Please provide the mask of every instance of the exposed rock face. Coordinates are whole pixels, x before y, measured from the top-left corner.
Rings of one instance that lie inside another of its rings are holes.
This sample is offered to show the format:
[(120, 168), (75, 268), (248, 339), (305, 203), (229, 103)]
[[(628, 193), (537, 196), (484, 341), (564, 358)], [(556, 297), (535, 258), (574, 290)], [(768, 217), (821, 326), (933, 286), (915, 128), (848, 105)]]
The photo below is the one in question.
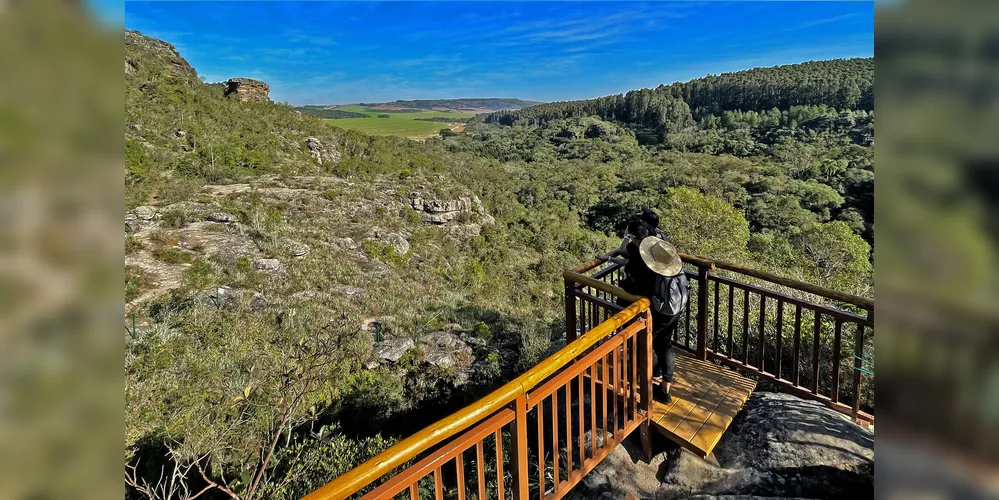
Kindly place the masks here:
[(252, 257), (258, 254), (259, 250), (255, 242), (247, 237), (242, 235), (215, 231), (211, 229), (215, 222), (195, 222), (187, 225), (176, 233), (181, 246), (188, 249), (197, 249), (206, 254), (234, 260), (243, 257)]
[(244, 102), (255, 100), (269, 101), (269, 86), (264, 82), (246, 78), (233, 78), (227, 81), (227, 87), (223, 94), (230, 98), (234, 95), (239, 101)]
[(407, 351), (415, 347), (415, 343), (410, 337), (389, 339), (379, 342), (373, 344), (372, 356), (373, 360), (378, 362), (383, 361), (394, 363), (398, 362)]
[(367, 241), (375, 242), (392, 248), (395, 254), (400, 255), (404, 255), (410, 250), (410, 244), (408, 240), (409, 235), (401, 232), (384, 232), (379, 228), (372, 228), (376, 236), (367, 239)]
[(481, 203), (478, 198), (462, 197), (452, 200), (424, 199), (415, 194), (411, 198), (410, 203), (413, 209), (421, 212), (421, 216), (425, 222), (436, 224), (445, 224), (458, 218), (464, 213), (483, 213), (483, 209)]
[(155, 218), (157, 212), (155, 208), (148, 206), (139, 206), (132, 210), (133, 214), (139, 219), (145, 221), (149, 221)]
[(624, 498), (628, 495), (660, 499), (697, 499), (814, 498), (870, 498), (873, 494), (873, 433), (854, 424), (841, 414), (818, 403), (779, 393), (758, 392), (752, 395), (707, 461), (663, 440), (657, 441), (652, 461), (643, 460), (639, 441), (630, 439), (614, 450), (584, 481), (585, 487), (566, 498)]
[(480, 200), (476, 197), (460, 197), (448, 200), (434, 199), (424, 199), (417, 193), (411, 193), (410, 198), (410, 206), (415, 210), (420, 213), (422, 220), (426, 223), (442, 226), (452, 234), (459, 237), (474, 237), (480, 234), (482, 225), (494, 223), (494, 219), (485, 212)]
[(219, 212), (213, 212), (207, 216), (206, 220), (211, 222), (228, 223), (232, 223), (237, 222), (240, 220), (230, 213), (218, 211)]
[(287, 267), (277, 259), (257, 259), (253, 261), (253, 269), (259, 270), (271, 275), (282, 275), (287, 273)]
[(339, 162), (341, 158), (340, 152), (333, 145), (327, 146), (325, 145), (315, 137), (310, 137), (306, 139), (306, 145), (311, 156), (321, 165), (328, 163), (335, 164)]
[(182, 58), (174, 46), (168, 42), (145, 36), (137, 31), (125, 30), (125, 74), (138, 74), (143, 67), (155, 67), (155, 64), (144, 64), (148, 62), (152, 63), (155, 60), (166, 62), (171, 76), (197, 79), (197, 73), (186, 60)]
[(427, 362), (440, 368), (451, 368), (457, 366), (464, 367), (470, 364), (474, 358), (472, 348), (453, 333), (441, 331), (424, 335), (420, 340), (420, 346), (424, 353)]

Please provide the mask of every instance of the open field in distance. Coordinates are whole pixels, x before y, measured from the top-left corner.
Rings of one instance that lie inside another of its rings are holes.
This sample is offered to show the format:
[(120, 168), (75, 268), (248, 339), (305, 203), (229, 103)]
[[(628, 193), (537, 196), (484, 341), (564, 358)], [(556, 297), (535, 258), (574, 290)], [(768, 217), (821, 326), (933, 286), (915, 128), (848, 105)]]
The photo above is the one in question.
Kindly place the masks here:
[[(340, 110), (367, 114), (369, 118), (357, 118), (325, 119), (326, 122), (342, 128), (350, 129), (373, 135), (391, 135), (415, 139), (429, 137), (436, 134), (443, 128), (449, 128), (447, 123), (416, 120), (416, 118), (447, 117), (459, 119), (473, 117), (475, 113), (463, 113), (447, 111), (426, 111), (414, 112), (370, 111), (363, 106), (355, 104), (350, 104), (336, 107)], [(378, 118), (377, 115), (389, 115), (389, 118)]]

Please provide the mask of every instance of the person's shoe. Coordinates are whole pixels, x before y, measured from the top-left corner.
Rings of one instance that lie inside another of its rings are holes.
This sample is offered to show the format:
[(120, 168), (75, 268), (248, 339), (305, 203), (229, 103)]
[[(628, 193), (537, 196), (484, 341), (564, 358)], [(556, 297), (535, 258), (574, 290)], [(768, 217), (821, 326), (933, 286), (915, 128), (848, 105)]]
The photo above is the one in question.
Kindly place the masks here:
[(671, 395), (662, 388), (662, 386), (657, 384), (658, 385), (653, 386), (653, 400), (662, 403), (666, 404), (670, 404), (672, 401)]

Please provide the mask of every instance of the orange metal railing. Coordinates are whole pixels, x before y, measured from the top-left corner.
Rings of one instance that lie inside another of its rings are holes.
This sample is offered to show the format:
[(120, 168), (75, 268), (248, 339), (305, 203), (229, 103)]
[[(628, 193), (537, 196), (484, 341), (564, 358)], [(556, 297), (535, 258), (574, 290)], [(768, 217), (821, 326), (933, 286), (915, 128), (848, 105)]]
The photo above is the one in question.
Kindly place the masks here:
[(648, 404), (651, 400), (651, 319), (648, 299), (633, 297), (635, 302), (577, 338), (549, 358), (477, 402), (406, 439), (305, 497), (309, 500), (360, 497), (365, 499), (386, 498), (477, 498), (561, 498), (627, 436), (636, 429), (641, 429), (644, 449), (649, 454)]
[[(874, 385), (873, 356), (874, 300), (848, 294), (729, 263), (681, 254), (691, 285), (691, 299), (681, 317), (673, 344), (690, 352), (698, 359), (716, 361), (793, 394), (818, 401), (861, 422), (873, 423)], [(565, 274), (566, 336), (570, 339), (622, 309), (615, 301), (620, 297), (634, 299), (618, 286), (624, 270), (616, 264), (594, 259)]]

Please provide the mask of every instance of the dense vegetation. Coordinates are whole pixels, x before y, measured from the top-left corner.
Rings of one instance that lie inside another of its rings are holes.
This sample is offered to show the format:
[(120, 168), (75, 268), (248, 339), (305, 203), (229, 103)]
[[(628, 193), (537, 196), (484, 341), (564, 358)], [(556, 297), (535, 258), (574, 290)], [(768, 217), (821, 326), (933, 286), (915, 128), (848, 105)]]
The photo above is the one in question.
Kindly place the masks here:
[[(870, 248), (873, 213), (873, 115), (870, 109), (843, 107), (836, 91), (816, 83), (816, 97), (782, 97), (777, 110), (741, 108), (727, 96), (716, 109), (681, 92), (665, 104), (666, 118), (594, 113), (590, 104), (559, 103), (472, 120), (465, 131), (422, 143), (343, 130), (280, 103), (228, 101), (219, 85), (204, 83), (170, 45), (130, 32), (126, 34), (126, 177), (126, 208), (200, 200), (233, 215), (256, 247), (289, 263), (286, 277), (268, 281), (248, 260), (205, 257), (179, 247), (166, 230), (146, 242), (126, 237), (126, 254), (147, 250), (162, 263), (187, 266), (178, 289), (129, 307), (139, 317), (126, 342), (126, 469), (133, 483), (128, 497), (152, 496), (140, 486), (174, 478), (192, 494), (211, 484), (214, 494), (243, 498), (298, 498), (404, 436), (535, 363), (562, 343), (561, 271), (616, 243), (621, 224), (640, 209), (652, 207), (662, 215), (664, 228), (682, 251), (733, 261), (853, 293), (872, 294)], [(409, 351), (395, 368), (366, 369), (362, 363), (371, 353), (371, 333), (360, 330), (361, 320), (378, 315), (396, 318), (384, 335), (415, 338), (453, 322), (475, 334), (489, 354), (464, 384), (457, 373), (429, 365), (417, 348)], [(482, 225), (480, 235), (463, 238), (422, 222), (418, 213), (398, 201), (416, 190), (443, 197), (477, 194), (496, 223)], [(861, 61), (832, 61), (713, 77), (715, 92), (773, 88), (866, 65)], [(252, 192), (211, 199), (201, 186), (237, 182), (307, 194), (279, 202)], [(261, 293), (275, 305), (259, 309), (244, 301), (229, 309), (206, 299), (206, 291), (222, 285)], [(318, 166), (305, 145), (307, 136), (337, 147), (342, 160)], [(292, 298), (304, 291), (328, 292), (344, 284), (365, 291), (361, 301), (330, 293), (308, 302)], [(409, 233), (410, 250), (398, 254), (370, 234)], [(280, 244), (290, 237), (314, 247), (306, 259), (293, 260)], [(141, 274), (126, 268), (126, 292), (131, 299), (148, 289)], [(162, 216), (164, 225), (181, 228), (188, 222), (178, 208)], [(868, 74), (853, 74), (863, 97)], [(347, 236), (362, 243), (357, 249), (339, 246)], [(701, 88), (694, 81), (667, 88)]]
[(423, 121), (429, 121), (443, 123), (468, 123), (472, 118), (453, 117), (455, 118), (444, 116), (436, 116), (434, 117), (424, 117), (414, 118), (414, 120)]
[(541, 104), (537, 101), (529, 101), (513, 98), (461, 98), (456, 99), (414, 100), (397, 100), (386, 104), (395, 106), (425, 110), (442, 109), (482, 109), (486, 110), (519, 109), (538, 104)]
[(353, 118), (368, 118), (367, 114), (363, 113), (327, 108), (323, 106), (304, 106), (295, 108), (298, 111), (322, 118), (334, 119)]

